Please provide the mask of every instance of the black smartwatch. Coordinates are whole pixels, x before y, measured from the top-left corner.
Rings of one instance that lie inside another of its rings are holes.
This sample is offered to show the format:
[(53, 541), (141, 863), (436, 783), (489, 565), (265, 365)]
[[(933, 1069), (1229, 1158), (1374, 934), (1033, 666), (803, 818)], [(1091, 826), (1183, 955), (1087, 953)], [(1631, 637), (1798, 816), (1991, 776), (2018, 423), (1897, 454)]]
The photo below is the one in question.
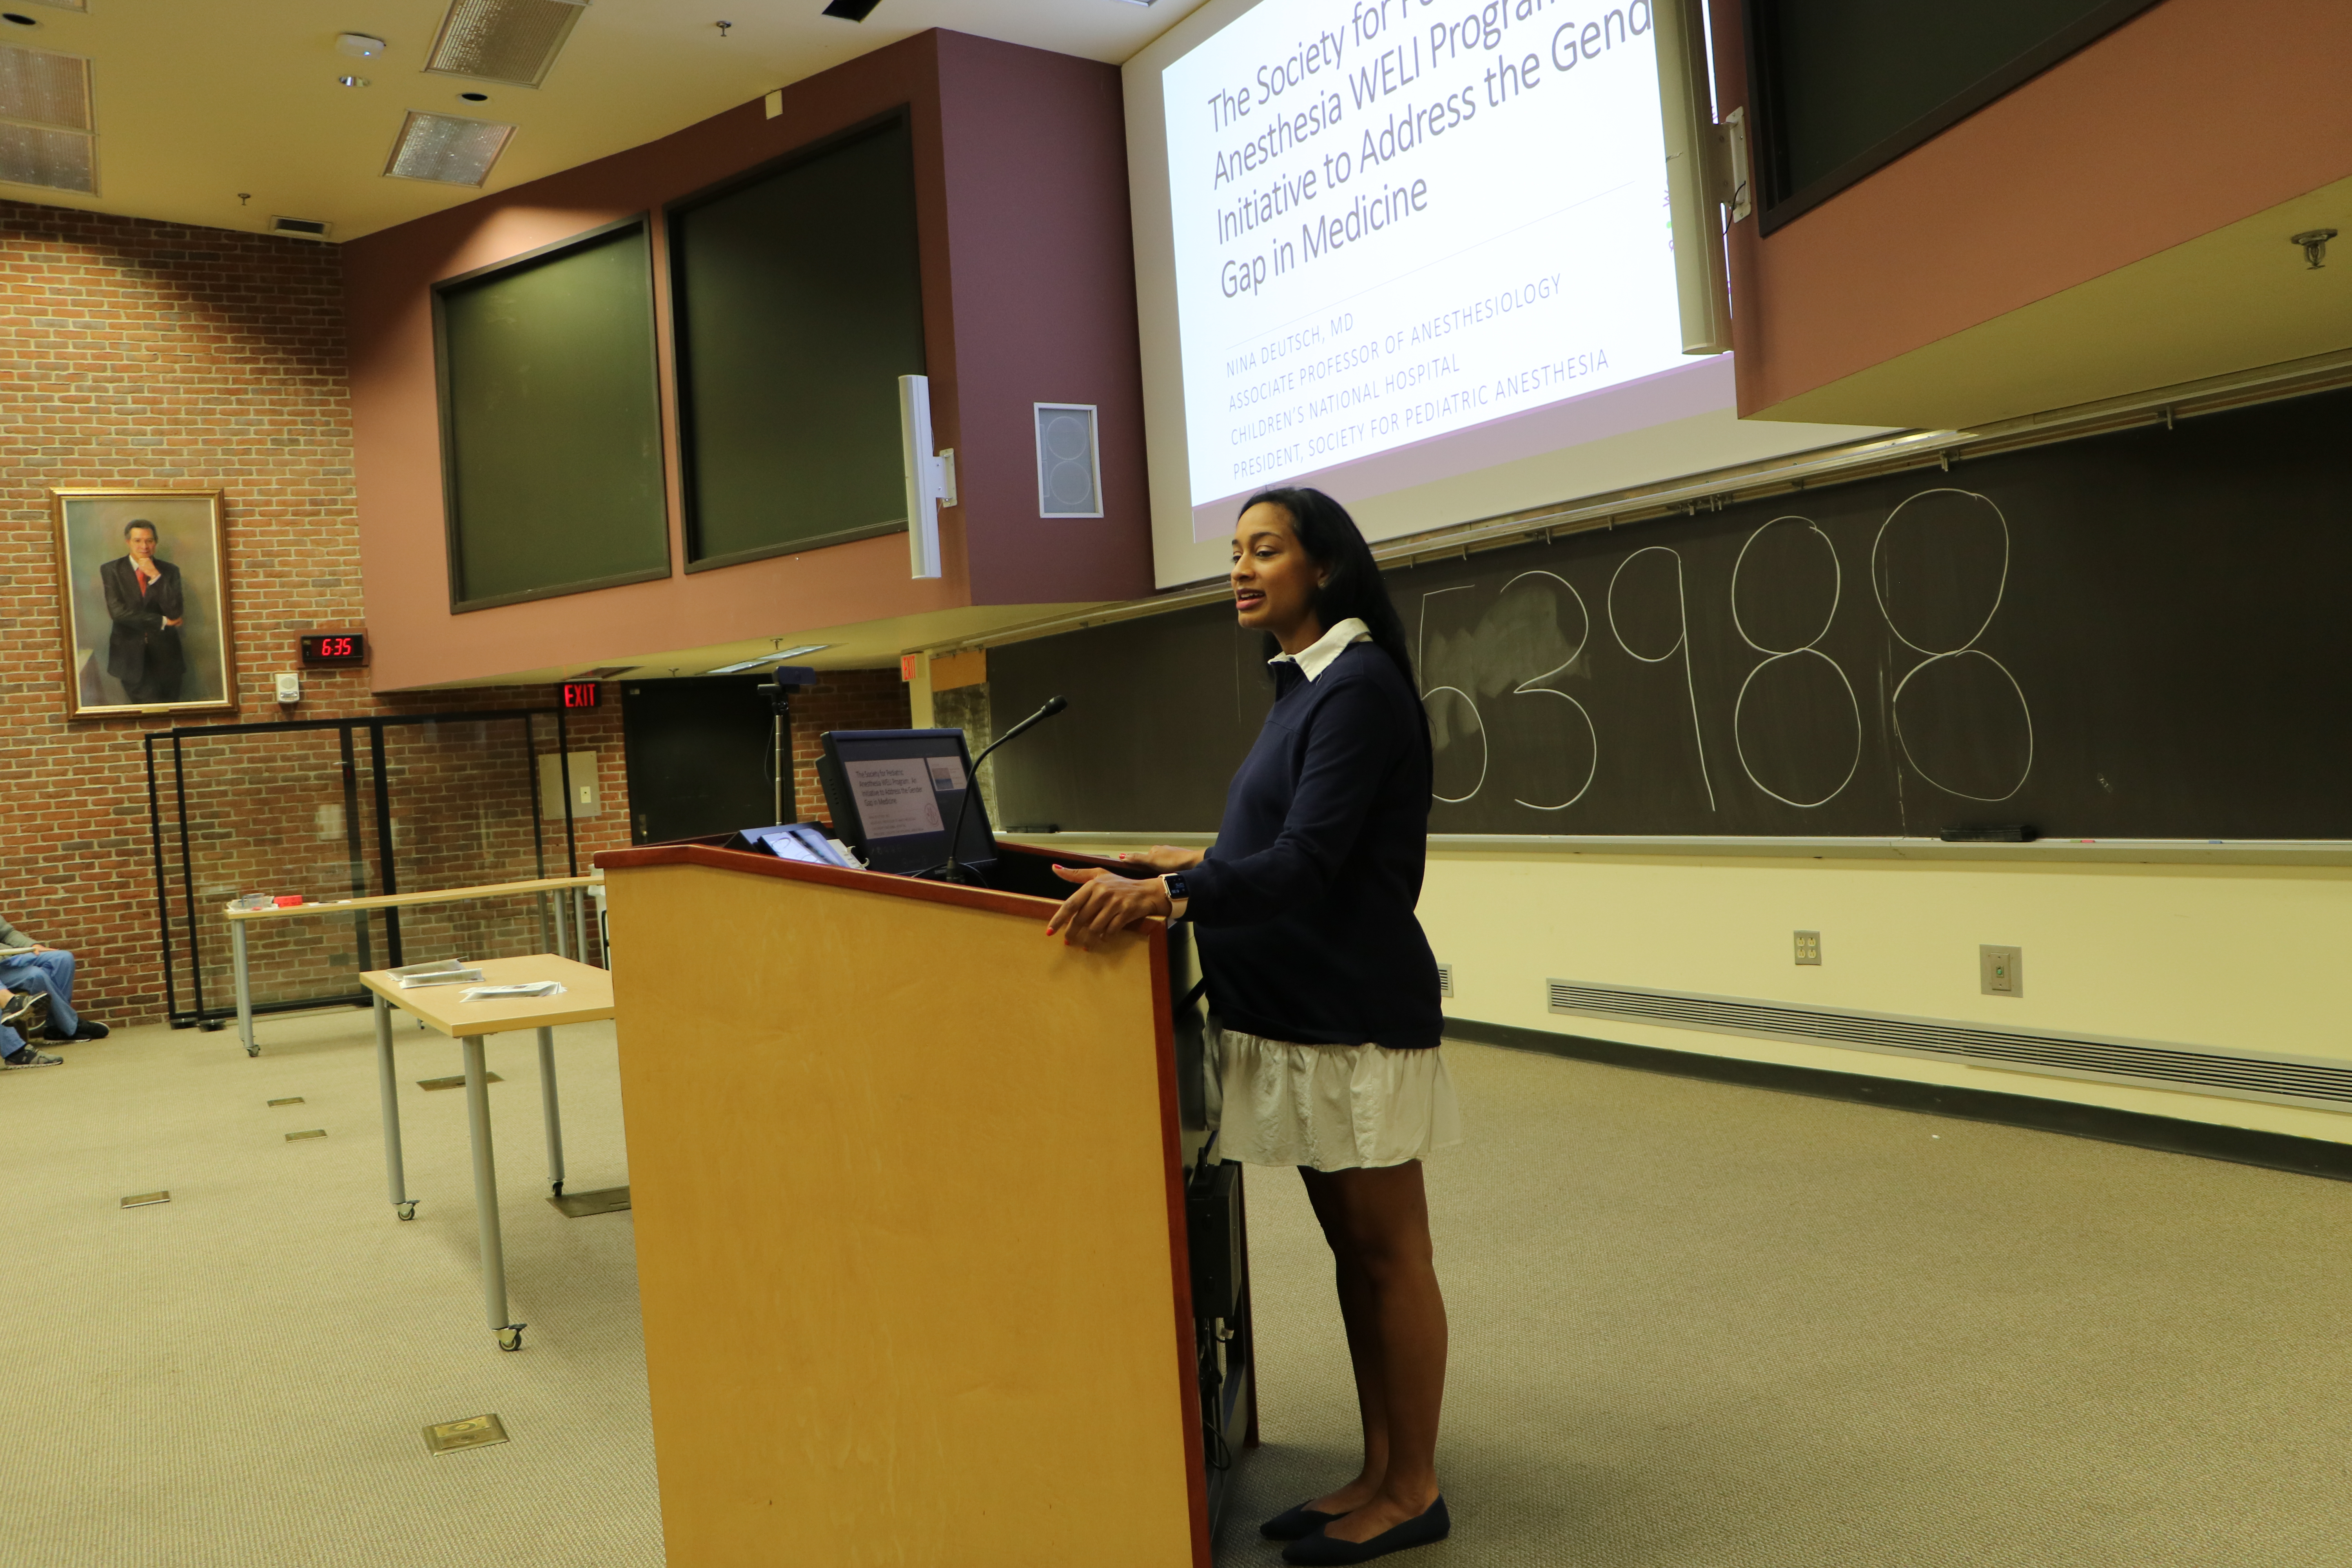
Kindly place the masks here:
[(1161, 879), (1172, 905), (1189, 899), (1189, 891), (1181, 871), (1164, 874)]

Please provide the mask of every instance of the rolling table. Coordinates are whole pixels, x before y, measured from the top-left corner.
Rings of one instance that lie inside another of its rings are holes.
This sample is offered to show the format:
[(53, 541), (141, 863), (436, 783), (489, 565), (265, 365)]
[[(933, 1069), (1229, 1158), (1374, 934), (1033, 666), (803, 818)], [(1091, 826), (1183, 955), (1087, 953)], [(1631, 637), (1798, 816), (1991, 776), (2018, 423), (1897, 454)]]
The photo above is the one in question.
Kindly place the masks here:
[[(551, 1032), (556, 1026), (612, 1018), (614, 1013), (610, 973), (553, 953), (478, 962), (484, 980), (458, 984), (403, 989), (392, 971), (366, 971), (359, 978), (373, 994), (388, 1189), (399, 1219), (413, 1219), (416, 1202), (405, 1193), (390, 1011), (396, 1007), (461, 1043), (487, 1319), (503, 1351), (519, 1350), (524, 1324), (509, 1321), (489, 1113), (484, 1041), (488, 1035), (533, 1028), (537, 1030), (550, 1184), (560, 1197), (565, 1177)], [(561, 994), (467, 1003), (459, 999), (473, 985), (500, 985), (543, 980), (560, 981), (566, 988)]]
[[(571, 947), (575, 957), (585, 945), (586, 921), (582, 889), (601, 889), (601, 875), (550, 878), (425, 891), (376, 895), (246, 910), (230, 909), (223, 910), (230, 928), (236, 1014), (241, 1040), (248, 1056), (257, 1056), (259, 1048), (254, 1036), (247, 947), (247, 922), (329, 915), (363, 914), (370, 910), (534, 894), (552, 895), (552, 942), (560, 952)], [(541, 904), (542, 939), (548, 939), (550, 905)], [(572, 917), (567, 930), (563, 891), (571, 889)]]

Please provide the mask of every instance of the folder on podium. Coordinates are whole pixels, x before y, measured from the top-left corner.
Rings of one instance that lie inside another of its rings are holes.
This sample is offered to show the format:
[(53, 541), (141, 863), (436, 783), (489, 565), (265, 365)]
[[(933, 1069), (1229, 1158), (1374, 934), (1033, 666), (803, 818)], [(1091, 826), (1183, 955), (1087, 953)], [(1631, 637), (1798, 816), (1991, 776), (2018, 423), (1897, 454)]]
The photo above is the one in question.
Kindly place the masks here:
[[(695, 1568), (767, 1568), (775, 1563), (898, 1561), (985, 1568), (1118, 1561), (1133, 1568), (1205, 1568), (1230, 1467), (1256, 1438), (1240, 1168), (1202, 1163), (1201, 1016), (1188, 927), (1150, 920), (1089, 953), (1047, 934), (1048, 898), (819, 866), (701, 844), (604, 852), (615, 1004), (647, 1368), (668, 1562)], [(997, 883), (1056, 891), (1045, 856), (1006, 844)]]

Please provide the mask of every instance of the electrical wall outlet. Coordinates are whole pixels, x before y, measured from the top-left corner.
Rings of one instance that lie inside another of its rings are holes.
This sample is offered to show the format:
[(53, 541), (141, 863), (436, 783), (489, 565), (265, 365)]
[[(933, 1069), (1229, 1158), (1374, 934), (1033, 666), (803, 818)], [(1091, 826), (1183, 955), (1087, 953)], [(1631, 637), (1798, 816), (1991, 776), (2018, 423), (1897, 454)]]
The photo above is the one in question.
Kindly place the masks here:
[(1979, 945), (1980, 987), (1982, 994), (2016, 997), (2022, 995), (2021, 950), (2016, 947)]
[(1818, 966), (1822, 963), (1820, 931), (1798, 931), (1794, 932), (1794, 961), (1797, 965)]

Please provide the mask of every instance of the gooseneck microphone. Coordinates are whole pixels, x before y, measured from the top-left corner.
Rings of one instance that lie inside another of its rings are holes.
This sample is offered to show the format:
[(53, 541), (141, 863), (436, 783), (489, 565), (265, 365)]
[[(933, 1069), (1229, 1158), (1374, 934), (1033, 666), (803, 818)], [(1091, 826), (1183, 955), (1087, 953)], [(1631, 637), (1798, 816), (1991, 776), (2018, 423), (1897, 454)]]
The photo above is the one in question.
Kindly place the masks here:
[(974, 759), (956, 819), (947, 843), (947, 858), (924, 875), (926, 879), (982, 885), (980, 876), (956, 859), (962, 828), (973, 797), (979, 793), (978, 775), (981, 765), (997, 749), (1039, 723), (1065, 710), (1068, 705), (1066, 697), (1056, 695), (1047, 700), (1039, 709), (998, 737)]

